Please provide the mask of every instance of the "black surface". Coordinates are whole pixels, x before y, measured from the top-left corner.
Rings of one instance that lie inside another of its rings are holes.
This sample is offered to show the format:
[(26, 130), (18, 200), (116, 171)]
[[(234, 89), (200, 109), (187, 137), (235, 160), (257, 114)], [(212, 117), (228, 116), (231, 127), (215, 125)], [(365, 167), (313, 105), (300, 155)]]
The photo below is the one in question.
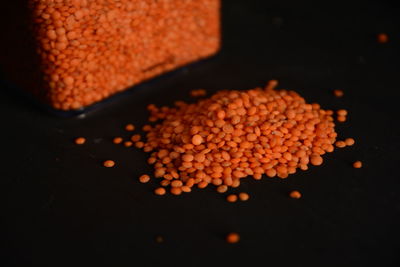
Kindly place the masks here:
[[(400, 149), (399, 106), (400, 17), (398, 8), (388, 2), (376, 1), (364, 2), (362, 8), (356, 5), (338, 9), (309, 7), (289, 8), (289, 3), (269, 4), (264, 1), (224, 1), (223, 13), (224, 31), (224, 45), (219, 57), (170, 77), (145, 90), (139, 90), (121, 101), (82, 119), (61, 119), (39, 111), (27, 102), (4, 90), (0, 103), (2, 123), (2, 166), (0, 170), (2, 188), (6, 189), (2, 239), (6, 241), (2, 259), (10, 266), (75, 266), (83, 263), (89, 266), (158, 266), (169, 264), (192, 266), (256, 266), (312, 266), (398, 266), (400, 209), (399, 182)], [(327, 155), (323, 166), (295, 174), (284, 180), (266, 178), (260, 181), (247, 179), (237, 191), (248, 191), (252, 198), (246, 203), (231, 204), (211, 189), (199, 190), (177, 197), (157, 197), (151, 194), (157, 183), (140, 184), (136, 177), (151, 170), (145, 163), (147, 154), (111, 144), (110, 140), (117, 135), (127, 136), (122, 127), (129, 122), (143, 126), (146, 117), (145, 106), (150, 103), (170, 105), (176, 99), (188, 99), (190, 89), (205, 88), (210, 92), (220, 89), (247, 89), (262, 85), (271, 78), (279, 79), (282, 87), (296, 90), (311, 102), (318, 102), (325, 108), (345, 108), (349, 110), (349, 121), (338, 126), (339, 137), (355, 137), (356, 145)], [(227, 245), (223, 238), (230, 231), (240, 232), (242, 240), (238, 245)], [(377, 44), (375, 34), (385, 31), (391, 37), (388, 44)], [(299, 189), (304, 197), (298, 201), (286, 196), (291, 189)], [(101, 161), (109, 158), (116, 160), (118, 166), (108, 169), (101, 167)], [(86, 136), (88, 143), (77, 147), (72, 141), (76, 136)], [(342, 88), (346, 95), (340, 99), (333, 97), (331, 89)], [(363, 160), (364, 167), (358, 170), (351, 168), (353, 160)], [(163, 235), (165, 242), (158, 245), (154, 240), (155, 235)]]

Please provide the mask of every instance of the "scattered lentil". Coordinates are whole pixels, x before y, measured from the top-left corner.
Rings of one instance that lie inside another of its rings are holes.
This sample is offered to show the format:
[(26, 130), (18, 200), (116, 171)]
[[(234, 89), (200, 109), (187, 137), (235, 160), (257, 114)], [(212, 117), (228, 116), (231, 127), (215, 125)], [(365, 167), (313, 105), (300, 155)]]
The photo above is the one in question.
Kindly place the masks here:
[(142, 183), (146, 183), (150, 181), (150, 176), (146, 174), (144, 174), (139, 177), (139, 181)]
[(346, 138), (345, 141), (346, 146), (351, 146), (355, 144), (355, 140), (352, 138)]
[(343, 141), (338, 141), (334, 144), (339, 148), (343, 148), (346, 147), (346, 143)]
[(232, 194), (227, 196), (227, 200), (228, 202), (232, 202), (232, 203), (237, 201), (238, 197), (236, 196), (238, 195)]
[(130, 141), (125, 141), (124, 144), (125, 147), (130, 147), (134, 144)]
[(377, 35), (377, 41), (380, 43), (387, 43), (389, 38), (388, 39), (388, 35), (384, 33), (381, 33)]
[(116, 137), (113, 139), (113, 143), (116, 144), (121, 144), (123, 140), (124, 139), (120, 137)]
[(360, 161), (356, 161), (353, 163), (353, 167), (356, 168), (361, 168), (362, 166), (362, 162)]
[(296, 199), (300, 199), (302, 195), (301, 194), (299, 191), (295, 190), (290, 192), (290, 197)]
[(87, 140), (83, 137), (79, 137), (75, 139), (75, 144), (80, 145), (84, 144), (86, 141)]
[(128, 131), (134, 131), (135, 130), (135, 126), (132, 124), (128, 124), (125, 126), (125, 130)]
[(166, 191), (164, 188), (160, 187), (156, 189), (155, 189), (154, 193), (157, 195), (165, 195)]
[(115, 162), (112, 160), (108, 160), (104, 161), (103, 165), (106, 167), (114, 167), (115, 166)]
[(198, 97), (205, 96), (206, 94), (206, 90), (202, 89), (198, 89), (196, 90), (192, 90), (190, 93), (191, 96), (194, 97)]
[(233, 233), (229, 233), (226, 237), (226, 242), (229, 243), (233, 244), (234, 243), (238, 243), (240, 239), (240, 237), (238, 233), (237, 233), (231, 232)]
[(158, 237), (157, 235), (155, 239), (156, 243), (163, 243), (164, 242), (164, 238), (162, 236), (158, 235)]
[(337, 89), (333, 91), (334, 95), (339, 98), (342, 97), (343, 97), (344, 93), (342, 90)]
[(246, 201), (250, 198), (248, 194), (243, 192), (239, 193), (239, 199), (242, 201)]

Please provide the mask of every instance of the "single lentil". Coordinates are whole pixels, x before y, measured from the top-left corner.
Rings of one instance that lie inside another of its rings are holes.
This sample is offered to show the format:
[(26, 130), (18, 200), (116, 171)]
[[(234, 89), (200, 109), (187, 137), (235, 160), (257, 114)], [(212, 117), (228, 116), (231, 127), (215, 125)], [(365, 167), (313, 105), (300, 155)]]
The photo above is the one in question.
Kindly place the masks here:
[(377, 35), (377, 41), (380, 43), (387, 43), (389, 39), (387, 34), (383, 33), (381, 33)]
[(86, 141), (87, 140), (83, 137), (79, 137), (75, 139), (75, 144), (80, 145), (84, 144)]
[(247, 193), (241, 192), (242, 193), (238, 193), (240, 194), (238, 195), (240, 200), (243, 201), (247, 201), (250, 197)]
[(362, 166), (362, 162), (360, 161), (356, 161), (353, 163), (353, 167), (356, 168), (361, 168)]
[(333, 91), (334, 95), (339, 98), (344, 96), (344, 92), (341, 90), (337, 89)]
[(134, 144), (130, 141), (125, 141), (124, 144), (125, 147), (130, 147)]
[(238, 198), (237, 195), (233, 194), (227, 196), (227, 201), (232, 203), (237, 201)]
[(299, 191), (295, 190), (293, 191), (291, 191), (289, 195), (291, 196), (289, 197), (296, 199), (300, 199), (302, 195), (301, 194)]
[(121, 144), (123, 142), (123, 138), (119, 137), (115, 137), (113, 140), (113, 143), (116, 144)]
[(160, 187), (156, 189), (155, 189), (154, 193), (157, 195), (165, 195), (166, 191), (164, 188)]
[(226, 242), (228, 243), (235, 244), (233, 243), (238, 243), (240, 239), (240, 237), (238, 233), (237, 233), (231, 232), (233, 233), (229, 233), (226, 237)]
[(106, 162), (105, 160), (103, 164), (104, 166), (105, 167), (114, 167), (115, 166), (115, 162), (112, 160), (106, 160)]
[(145, 175), (141, 175), (139, 178), (139, 181), (142, 183), (146, 183), (150, 181), (150, 176), (146, 174), (143, 174)]
[(128, 124), (125, 126), (125, 130), (128, 131), (134, 131), (135, 130), (135, 126), (132, 124)]
[(346, 146), (351, 146), (355, 144), (355, 140), (352, 138), (346, 138), (345, 141)]

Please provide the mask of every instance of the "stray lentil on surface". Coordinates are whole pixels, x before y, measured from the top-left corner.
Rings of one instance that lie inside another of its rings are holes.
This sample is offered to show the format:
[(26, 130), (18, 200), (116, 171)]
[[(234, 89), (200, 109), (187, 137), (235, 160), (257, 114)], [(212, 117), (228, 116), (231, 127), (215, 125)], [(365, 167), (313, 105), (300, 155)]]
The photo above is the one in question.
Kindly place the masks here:
[(242, 193), (238, 193), (240, 194), (238, 195), (240, 200), (243, 201), (247, 201), (250, 197), (247, 193), (241, 192)]
[(144, 174), (139, 177), (139, 181), (142, 183), (146, 183), (150, 181), (150, 176), (146, 174)]
[(344, 96), (344, 94), (343, 90), (342, 90), (337, 89), (333, 91), (334, 95), (339, 98)]
[(378, 43), (387, 43), (389, 39), (387, 34), (383, 33), (381, 33), (377, 35), (377, 39)]
[(362, 166), (362, 162), (360, 161), (356, 161), (353, 163), (353, 167), (356, 168), (361, 168)]
[(238, 243), (240, 239), (240, 237), (238, 233), (234, 233), (233, 231), (233, 233), (229, 233), (226, 237), (226, 242), (228, 243), (235, 244), (233, 243)]
[(87, 140), (83, 137), (79, 137), (75, 139), (75, 144), (80, 145), (84, 144), (86, 141)]
[(105, 162), (104, 160), (103, 166), (106, 167), (111, 168), (109, 167), (114, 167), (115, 166), (115, 162), (112, 160), (106, 160)]
[(293, 191), (291, 191), (289, 195), (291, 196), (289, 197), (296, 199), (300, 199), (302, 195), (301, 194), (299, 191), (295, 190)]
[(119, 137), (115, 137), (113, 140), (113, 143), (116, 144), (121, 144), (123, 142), (123, 138)]

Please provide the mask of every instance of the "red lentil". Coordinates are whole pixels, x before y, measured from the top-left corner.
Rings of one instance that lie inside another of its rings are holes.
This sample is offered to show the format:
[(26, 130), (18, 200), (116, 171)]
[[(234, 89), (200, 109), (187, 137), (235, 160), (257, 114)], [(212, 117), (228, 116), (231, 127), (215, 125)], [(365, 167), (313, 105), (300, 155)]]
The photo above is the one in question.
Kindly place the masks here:
[(115, 162), (112, 160), (108, 160), (104, 161), (103, 165), (106, 167), (114, 167), (115, 166)]
[(346, 146), (351, 146), (355, 144), (355, 140), (352, 138), (346, 138), (345, 141)]
[(240, 200), (243, 201), (247, 201), (250, 197), (247, 193), (241, 192), (242, 193), (238, 193), (240, 194), (238, 195)]
[(130, 147), (134, 144), (130, 141), (125, 141), (124, 144), (125, 147)]
[(238, 197), (236, 196), (238, 195), (232, 194), (227, 196), (227, 200), (228, 202), (232, 202), (232, 203), (237, 201)]
[(198, 89), (196, 90), (192, 90), (190, 93), (191, 96), (194, 97), (198, 97), (205, 96), (206, 94), (206, 90), (202, 89)]
[(377, 35), (377, 41), (380, 43), (387, 43), (389, 38), (388, 39), (388, 35), (384, 33), (381, 33)]
[(164, 238), (161, 236), (156, 236), (155, 240), (157, 244), (158, 243), (163, 243), (164, 242)]
[(123, 140), (121, 137), (116, 137), (113, 139), (113, 143), (116, 144), (121, 144)]
[(302, 196), (300, 192), (296, 190), (290, 192), (290, 197), (296, 199), (302, 198), (300, 197)]
[(229, 243), (233, 244), (234, 243), (238, 243), (240, 239), (240, 237), (238, 233), (229, 233), (226, 237), (226, 242)]
[(164, 188), (160, 187), (156, 189), (155, 189), (154, 193), (157, 195), (165, 195), (166, 191)]
[(333, 91), (334, 95), (339, 98), (342, 97), (343, 97), (344, 93), (342, 90), (337, 89)]
[(361, 168), (362, 166), (362, 162), (360, 161), (356, 161), (353, 163), (353, 167), (356, 168)]
[(134, 142), (138, 142), (141, 138), (142, 137), (138, 134), (134, 134), (136, 135), (131, 136), (131, 141)]
[(145, 174), (143, 176), (142, 174), (139, 178), (139, 181), (142, 183), (146, 183), (150, 181), (150, 176)]
[(346, 147), (346, 143), (343, 141), (338, 141), (334, 144), (339, 148), (343, 148)]
[(135, 130), (135, 126), (132, 124), (128, 124), (125, 126), (125, 130), (128, 131), (134, 131)]
[(345, 122), (347, 119), (347, 117), (345, 116), (340, 116), (340, 114), (337, 118), (337, 121), (341, 122)]
[(87, 140), (83, 137), (79, 137), (75, 139), (75, 144), (80, 145), (84, 144), (86, 141)]

